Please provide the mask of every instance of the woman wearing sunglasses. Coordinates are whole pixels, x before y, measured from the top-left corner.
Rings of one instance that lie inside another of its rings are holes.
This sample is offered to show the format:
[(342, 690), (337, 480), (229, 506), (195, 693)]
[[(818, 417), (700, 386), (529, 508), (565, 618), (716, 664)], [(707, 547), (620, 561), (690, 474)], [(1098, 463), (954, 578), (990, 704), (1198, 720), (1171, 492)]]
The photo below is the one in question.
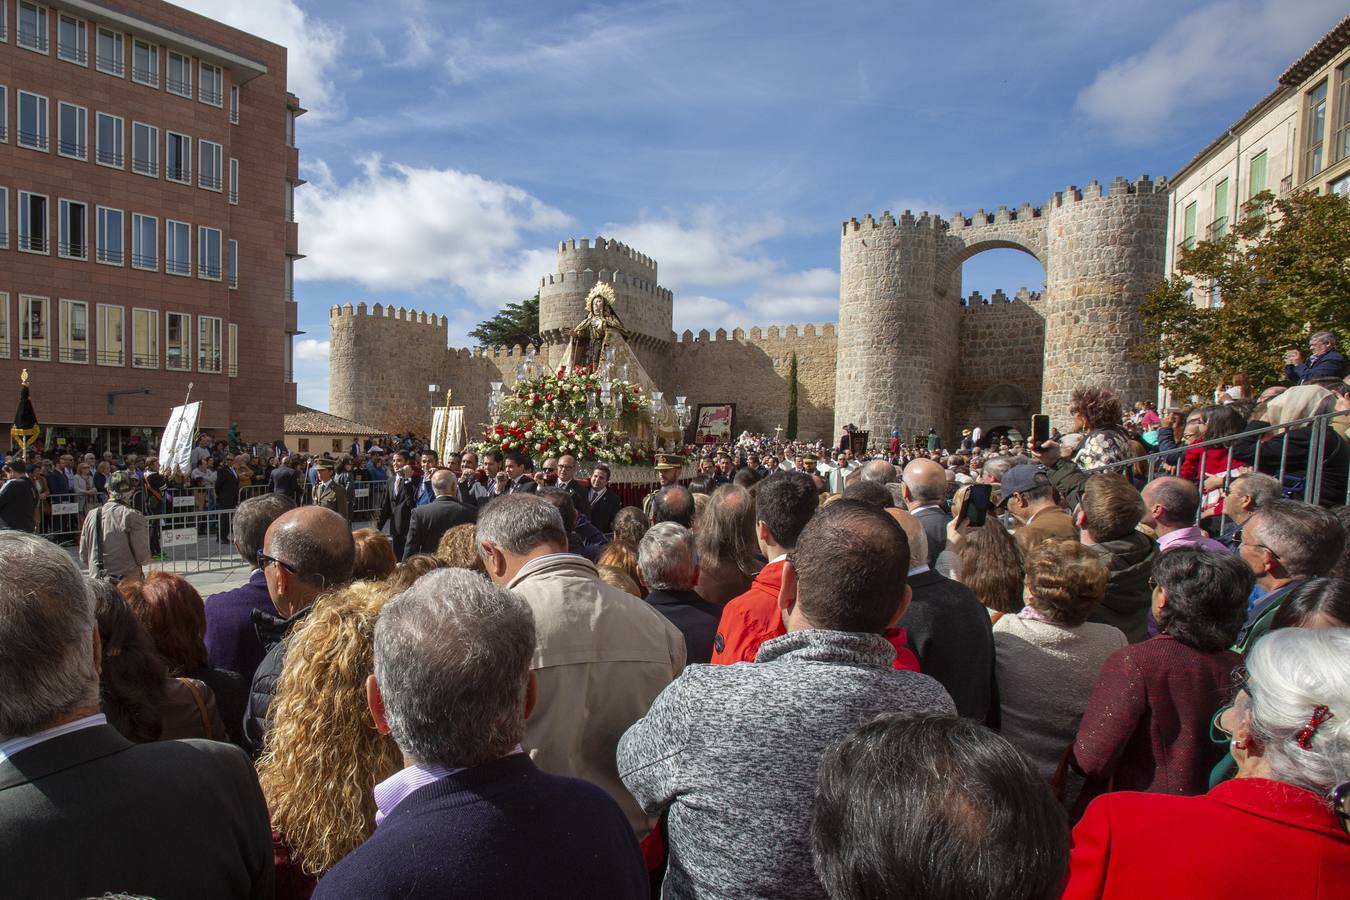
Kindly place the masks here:
[(1094, 801), (1074, 830), (1070, 875), (1064, 898), (1162, 897), (1211, 898), (1344, 896), (1350, 881), (1350, 674), (1350, 629), (1287, 629), (1270, 633), (1256, 644), (1235, 676), (1237, 699), (1218, 724), (1230, 735), (1230, 751), (1238, 767), (1237, 777), (1196, 798), (1128, 792), (1109, 794)]

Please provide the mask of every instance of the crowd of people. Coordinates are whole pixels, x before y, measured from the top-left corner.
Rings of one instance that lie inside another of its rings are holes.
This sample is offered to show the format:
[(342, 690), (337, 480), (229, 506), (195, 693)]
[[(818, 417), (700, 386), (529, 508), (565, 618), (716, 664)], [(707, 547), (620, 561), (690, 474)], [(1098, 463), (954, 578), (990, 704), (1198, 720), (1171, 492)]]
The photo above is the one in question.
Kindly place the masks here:
[[(948, 453), (940, 446), (826, 447), (751, 435), (694, 459), (659, 453), (656, 488), (639, 504), (617, 493), (608, 468), (571, 458), (359, 448), (341, 460), (226, 456), (269, 487), (237, 502), (228, 537), (251, 574), (242, 586), (204, 598), (180, 575), (146, 569), (143, 543), (107, 540), (104, 522), (132, 520), (148, 475), (112, 466), (79, 558), (28, 528), (0, 528), (0, 833), (6, 888), (17, 896), (372, 897), (1173, 897), (1336, 896), (1350, 881), (1350, 522), (1329, 466), (1349, 460), (1340, 431), (1303, 421), (1340, 407), (1337, 393), (1309, 383), (1249, 405), (1237, 400), (1171, 416), (1145, 407), (1126, 417), (1112, 389), (1080, 388), (1072, 397), (1073, 433)], [(352, 480), (386, 481), (376, 518), (355, 531), (343, 496)], [(1300, 440), (1323, 490), (1310, 494), (1291, 459)]]

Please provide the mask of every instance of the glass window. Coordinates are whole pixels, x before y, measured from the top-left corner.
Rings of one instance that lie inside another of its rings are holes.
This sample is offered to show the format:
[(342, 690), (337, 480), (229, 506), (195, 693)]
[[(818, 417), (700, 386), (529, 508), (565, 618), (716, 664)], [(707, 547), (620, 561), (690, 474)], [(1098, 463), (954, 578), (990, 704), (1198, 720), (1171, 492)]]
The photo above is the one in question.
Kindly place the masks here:
[(238, 363), (238, 328), (237, 324), (232, 323), (228, 325), (228, 373), (231, 378), (237, 377), (239, 368)]
[(87, 206), (83, 203), (60, 198), (58, 206), (58, 255), (66, 258), (87, 259)]
[(227, 242), (227, 276), (229, 288), (234, 289), (238, 288), (238, 244), (237, 240), (232, 239)]
[(20, 332), (19, 359), (45, 360), (50, 359), (49, 298), (20, 294), (19, 299)]
[(48, 198), (44, 195), (21, 191), (18, 195), (18, 249), (27, 252), (47, 254), (49, 250), (48, 245)]
[(158, 310), (133, 308), (133, 333), (132, 366), (138, 368), (159, 368), (159, 349)]
[(64, 102), (58, 102), (58, 133), (57, 150), (59, 155), (82, 160), (87, 159), (87, 112), (85, 108)]
[(86, 364), (89, 358), (89, 340), (88, 305), (83, 301), (63, 299), (60, 302), (60, 316), (61, 338), (59, 353), (59, 361), (64, 362)]
[(200, 102), (218, 107), (222, 106), (223, 94), (223, 72), (220, 67), (201, 61), (199, 69), (199, 80), (198, 97)]
[(98, 320), (96, 364), (108, 366), (125, 366), (124, 309), (121, 305), (98, 304), (97, 308)]
[(222, 369), (222, 321), (220, 317), (198, 316), (198, 372), (219, 373)]
[(154, 44), (136, 38), (133, 42), (132, 80), (153, 87), (158, 87), (159, 81), (159, 48)]
[(8, 198), (9, 192), (7, 187), (0, 186), (0, 249), (6, 249), (10, 246), (9, 231), (9, 215)]
[(1350, 61), (1337, 68), (1337, 91), (1338, 105), (1336, 147), (1336, 161), (1343, 159), (1350, 155)]
[(61, 59), (81, 65), (87, 65), (87, 46), (86, 23), (82, 20), (70, 15), (62, 14), (58, 16), (58, 42), (57, 55)]
[(48, 148), (49, 133), (48, 112), (48, 101), (46, 97), (29, 93), (24, 91), (19, 91), (17, 97), (18, 126), (17, 143), (21, 146), (46, 152)]
[(222, 237), (220, 229), (199, 226), (198, 233), (198, 277), (211, 280), (221, 280), (221, 267)]
[(98, 71), (118, 77), (124, 77), (125, 66), (124, 61), (124, 38), (122, 33), (99, 27), (97, 31), (95, 64)]
[(120, 117), (98, 111), (96, 115), (96, 162), (101, 165), (124, 168), (124, 120)]
[(165, 179), (182, 183), (191, 183), (191, 137), (173, 132), (166, 131)]
[(1214, 218), (1209, 227), (1209, 238), (1216, 239), (1226, 236), (1228, 220), (1229, 188), (1229, 180), (1225, 177), (1214, 186)]
[(231, 123), (237, 125), (240, 121), (240, 89), (238, 85), (231, 85), (229, 92), (230, 101), (229, 114), (229, 119)]
[(138, 122), (133, 123), (132, 170), (137, 173), (154, 177), (158, 175), (158, 128)]
[(229, 203), (233, 205), (237, 205), (239, 201), (239, 176), (240, 172), (238, 159), (231, 158), (229, 162)]
[(191, 371), (191, 315), (169, 312), (166, 315), (166, 352), (165, 367), (170, 370), (183, 371)]
[(199, 143), (199, 158), (198, 183), (200, 187), (220, 192), (222, 185), (221, 177), (222, 157), (222, 148), (220, 144), (202, 139)]
[(191, 275), (190, 248), (190, 224), (166, 219), (165, 240), (165, 270), (167, 274)]
[(1324, 166), (1324, 155), (1323, 151), (1326, 123), (1326, 109), (1328, 84), (1325, 80), (1306, 94), (1306, 140), (1304, 181), (1319, 174)]
[[(0, 358), (8, 359), (11, 355), (11, 347), (9, 323), (10, 315), (9, 294), (5, 292), (0, 292)], [(3, 12), (3, 2), (0, 0), (0, 12)]]
[(158, 271), (157, 238), (157, 229), (158, 221), (156, 217), (133, 212), (131, 219), (132, 230), (131, 243), (131, 263), (133, 268)]
[(47, 10), (45, 6), (25, 0), (20, 0), (17, 7), (17, 45), (32, 50), (45, 54), (48, 52), (48, 43)]
[[(8, 140), (8, 116), (7, 87), (4, 85), (0, 85), (0, 143), (6, 143)], [(0, 0), (0, 12), (3, 12), (3, 6), (4, 0)]]
[(190, 58), (182, 54), (169, 50), (167, 54), (166, 83), (166, 90), (171, 93), (190, 98), (192, 94), (192, 74)]
[(96, 260), (101, 263), (122, 266), (124, 257), (123, 210), (99, 206), (97, 210), (97, 241)]

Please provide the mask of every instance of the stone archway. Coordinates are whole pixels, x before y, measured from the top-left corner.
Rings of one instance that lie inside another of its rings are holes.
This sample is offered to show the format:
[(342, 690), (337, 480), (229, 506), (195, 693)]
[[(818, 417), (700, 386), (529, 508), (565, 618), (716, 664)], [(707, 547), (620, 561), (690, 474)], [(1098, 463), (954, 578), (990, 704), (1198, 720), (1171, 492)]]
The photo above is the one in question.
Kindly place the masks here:
[(989, 388), (980, 399), (977, 415), (977, 421), (987, 434), (991, 434), (1000, 429), (1014, 429), (1025, 434), (1029, 426), (1031, 416), (1035, 411), (1034, 405), (1023, 390), (1016, 385), (1008, 383), (1002, 383)]

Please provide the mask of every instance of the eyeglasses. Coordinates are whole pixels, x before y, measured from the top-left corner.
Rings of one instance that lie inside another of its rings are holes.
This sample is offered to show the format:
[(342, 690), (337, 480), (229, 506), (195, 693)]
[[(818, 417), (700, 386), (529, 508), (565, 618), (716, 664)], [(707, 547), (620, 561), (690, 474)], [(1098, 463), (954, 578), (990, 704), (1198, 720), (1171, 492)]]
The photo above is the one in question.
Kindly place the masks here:
[(550, 473), (558, 471), (557, 467), (550, 467), (546, 466), (542, 468), (545, 473)]
[(1275, 559), (1282, 562), (1280, 555), (1267, 545), (1262, 544), (1254, 541), (1248, 542), (1243, 540), (1239, 545), (1240, 548), (1245, 547), (1259, 548), (1269, 553)]
[(265, 568), (270, 565), (274, 564), (283, 568), (293, 574), (299, 574), (298, 567), (277, 558), (271, 556), (259, 551), (257, 555), (257, 558), (261, 568)]

